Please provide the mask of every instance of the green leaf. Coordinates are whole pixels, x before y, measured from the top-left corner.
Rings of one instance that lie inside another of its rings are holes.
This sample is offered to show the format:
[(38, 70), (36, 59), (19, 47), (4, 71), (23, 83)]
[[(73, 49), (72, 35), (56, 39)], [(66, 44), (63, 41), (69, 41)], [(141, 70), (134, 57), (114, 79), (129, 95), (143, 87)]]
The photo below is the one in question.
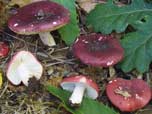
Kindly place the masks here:
[(68, 105), (68, 98), (70, 97), (70, 93), (61, 89), (54, 87), (50, 85), (48, 87), (48, 91), (53, 94), (53, 95), (57, 97), (63, 102), (63, 106), (65, 109), (73, 114), (119, 114), (116, 112), (112, 109), (111, 109), (107, 106), (105, 106), (105, 105), (94, 100), (88, 98), (84, 98), (82, 103), (80, 107), (78, 108), (73, 108)]
[(63, 27), (59, 29), (59, 32), (62, 38), (65, 42), (68, 46), (69, 45), (73, 43), (76, 38), (79, 34), (79, 30), (77, 16), (75, 5), (75, 0), (53, 0), (53, 1), (58, 3), (62, 5), (67, 8), (70, 12), (70, 23)]
[(152, 14), (152, 7), (149, 7), (147, 3), (144, 2), (144, 0), (132, 0), (132, 4), (120, 7), (116, 5), (111, 1), (113, 0), (108, 0), (110, 1), (104, 4), (101, 4), (97, 5), (95, 9), (90, 12), (87, 17), (87, 24), (92, 26), (95, 30), (96, 32), (100, 32), (105, 34), (109, 34), (110, 33), (114, 30), (119, 33), (125, 31), (125, 30), (128, 25), (132, 25), (133, 23), (142, 19), (146, 16)]
[(132, 70), (132, 69), (136, 69), (140, 72), (142, 73), (149, 70), (149, 65), (152, 61), (152, 31), (151, 33), (152, 27), (152, 18), (151, 16), (147, 16), (145, 19), (145, 22), (139, 21), (132, 25), (138, 30), (135, 32), (129, 33), (125, 35), (121, 41), (121, 43), (123, 47), (125, 50), (125, 57), (123, 61), (122, 61), (120, 65), (123, 71), (128, 72)]
[(125, 57), (123, 61), (122, 61), (120, 65), (123, 71), (128, 72), (134, 69), (136, 69), (140, 72), (142, 73), (148, 71), (150, 62), (151, 64), (152, 58), (152, 31), (151, 33), (152, 27), (152, 4), (148, 4), (142, 0), (133, 0), (131, 4), (126, 6), (121, 6), (123, 7), (116, 6), (112, 1), (114, 0), (108, 0), (108, 2), (104, 4), (97, 5), (95, 9), (91, 11), (87, 17), (87, 24), (92, 26), (95, 30), (95, 31), (107, 34), (111, 33), (112, 31), (121, 32), (125, 31), (127, 26), (130, 25), (137, 31), (133, 32), (132, 32), (125, 35), (121, 41), (122, 46), (125, 50)]

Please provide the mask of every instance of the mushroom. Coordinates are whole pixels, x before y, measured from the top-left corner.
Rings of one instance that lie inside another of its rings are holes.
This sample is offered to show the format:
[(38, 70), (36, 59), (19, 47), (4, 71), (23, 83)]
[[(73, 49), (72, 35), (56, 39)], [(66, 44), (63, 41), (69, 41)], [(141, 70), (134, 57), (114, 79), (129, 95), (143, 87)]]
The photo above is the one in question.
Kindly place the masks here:
[(9, 52), (9, 48), (8, 44), (7, 44), (4, 42), (0, 42), (0, 58), (6, 57), (7, 56)]
[(144, 81), (140, 79), (125, 80), (125, 79), (120, 78), (116, 78), (109, 82), (106, 88), (106, 92), (108, 97), (112, 103), (122, 111), (124, 111), (129, 112), (134, 111), (143, 107), (150, 101), (151, 97), (151, 90), (147, 83)]
[(8, 25), (11, 30), (19, 34), (29, 35), (34, 34), (39, 34), (40, 37), (42, 41), (45, 45), (52, 46), (56, 45), (56, 44), (50, 32), (51, 31), (55, 30), (65, 25), (69, 22), (70, 18), (70, 14), (69, 11), (62, 6), (57, 3), (50, 1), (38, 1), (40, 2), (35, 2), (25, 6), (19, 9), (15, 15), (11, 16), (8, 22)]
[(40, 79), (41, 75), (42, 75), (43, 69), (42, 65), (40, 63), (31, 52), (25, 51), (20, 51), (16, 53), (11, 60), (8, 65), (7, 71), (6, 76), (7, 74), (7, 77), (11, 83), (15, 85), (19, 85), (22, 81), (24, 85), (28, 86), (28, 82), (30, 78), (35, 77), (37, 80)]
[(62, 88), (71, 92), (73, 91), (73, 92), (70, 98), (69, 99), (69, 103), (70, 101), (71, 105), (75, 105), (73, 106), (81, 104), (83, 97), (84, 94), (89, 97), (93, 99), (96, 99), (98, 96), (99, 89), (97, 84), (92, 80), (91, 79), (86, 77), (87, 76), (79, 75), (77, 76), (70, 76), (66, 78), (65, 77), (61, 83), (61, 86)]
[(120, 44), (118, 40), (109, 35), (103, 35), (98, 33), (91, 33), (93, 34), (86, 35), (82, 35), (77, 39), (73, 45), (73, 52), (76, 57), (80, 59), (83, 63), (94, 66), (107, 67), (114, 65), (117, 63), (121, 60), (122, 60), (124, 53), (124, 51)]

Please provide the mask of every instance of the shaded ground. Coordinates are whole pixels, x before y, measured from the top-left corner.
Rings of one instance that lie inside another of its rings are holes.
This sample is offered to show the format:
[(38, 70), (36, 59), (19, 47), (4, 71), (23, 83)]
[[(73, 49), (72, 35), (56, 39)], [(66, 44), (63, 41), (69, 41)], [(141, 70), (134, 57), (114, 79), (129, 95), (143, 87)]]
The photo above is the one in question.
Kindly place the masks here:
[[(99, 101), (109, 105), (113, 107), (107, 98), (106, 94), (105, 93), (105, 86), (110, 79), (116, 76), (118, 77), (122, 77), (128, 79), (132, 77), (136, 77), (138, 75), (135, 71), (126, 74), (120, 71), (119, 69), (115, 68), (116, 72), (114, 76), (110, 77), (109, 69), (96, 68), (89, 66), (85, 65), (81, 63), (73, 57), (72, 52), (70, 48), (65, 46), (63, 42), (59, 43), (55, 49), (54, 51), (52, 48), (44, 47), (40, 40), (39, 40), (37, 35), (33, 36), (20, 36), (13, 34), (6, 28), (5, 32), (0, 32), (0, 36), (1, 40), (5, 40), (6, 41), (10, 44), (11, 50), (10, 54), (9, 54), (8, 58), (2, 59), (0, 59), (1, 63), (1, 67), (3, 72), (3, 85), (1, 89), (0, 90), (0, 107), (1, 105), (0, 112), (3, 114), (15, 114), (13, 113), (20, 114), (61, 114), (65, 113), (69, 114), (66, 111), (61, 108), (61, 102), (46, 91), (45, 86), (45, 85), (49, 83), (53, 85), (58, 86), (63, 77), (75, 74), (84, 74), (89, 76), (92, 78), (99, 84), (100, 88), (100, 95), (98, 99)], [(44, 67), (45, 71), (40, 81), (36, 81), (35, 79), (31, 79), (29, 83), (31, 84), (28, 88), (22, 85), (18, 86), (14, 86), (9, 82), (8, 81), (5, 75), (7, 63), (15, 53), (15, 52), (21, 50), (28, 50), (34, 53), (42, 63)], [(144, 79), (149, 81), (151, 80), (146, 78), (148, 78), (152, 75), (150, 70), (150, 72), (144, 74)], [(139, 114), (151, 114), (149, 113), (150, 112), (146, 113), (141, 112), (143, 113), (136, 113)], [(124, 112), (121, 114), (135, 114), (133, 113), (124, 113)], [(150, 102), (147, 108), (151, 107), (151, 103)], [(150, 109), (144, 109), (151, 112), (151, 108)], [(55, 33), (54, 36), (58, 37)], [(113, 74), (114, 72), (110, 73)]]

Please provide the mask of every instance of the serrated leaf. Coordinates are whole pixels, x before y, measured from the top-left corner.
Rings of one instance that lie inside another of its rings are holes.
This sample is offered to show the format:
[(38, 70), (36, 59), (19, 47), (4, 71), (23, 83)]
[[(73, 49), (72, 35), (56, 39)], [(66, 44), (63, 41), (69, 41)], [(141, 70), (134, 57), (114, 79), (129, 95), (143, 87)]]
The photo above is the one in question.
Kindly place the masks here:
[(149, 70), (149, 65), (152, 61), (152, 31), (151, 33), (152, 27), (152, 18), (151, 16), (147, 16), (145, 19), (146, 22), (138, 21), (134, 24), (134, 28), (138, 29), (137, 30), (136, 32), (129, 33), (125, 35), (121, 42), (122, 45), (125, 50), (125, 57), (123, 61), (122, 61), (120, 65), (123, 71), (128, 72), (132, 70), (132, 69), (136, 69), (140, 72), (142, 73)]
[(59, 29), (59, 32), (62, 38), (65, 42), (68, 46), (69, 45), (73, 43), (76, 38), (79, 34), (79, 30), (77, 16), (75, 5), (75, 0), (53, 0), (53, 1), (58, 3), (62, 5), (67, 8), (70, 12), (70, 23), (63, 27)]
[(96, 32), (100, 32), (105, 34), (109, 34), (110, 33), (114, 30), (119, 33), (125, 31), (125, 30), (128, 25), (132, 25), (135, 22), (144, 18), (145, 16), (150, 14), (151, 12), (152, 14), (152, 7), (150, 7), (143, 1), (145, 0), (133, 0), (131, 4), (129, 5), (124, 6), (120, 7), (116, 5), (112, 2), (114, 0), (108, 0), (110, 1), (104, 4), (101, 4), (97, 5), (95, 9), (91, 11), (87, 17), (87, 24), (92, 26), (95, 30)]
[(84, 98), (82, 103), (80, 107), (78, 108), (73, 108), (68, 105), (68, 98), (70, 97), (70, 93), (66, 91), (60, 89), (52, 86), (50, 84), (48, 87), (48, 91), (53, 94), (53, 95), (57, 97), (63, 102), (63, 106), (65, 109), (73, 114), (119, 114), (116, 112), (112, 109), (111, 109), (107, 106), (105, 106), (105, 105), (94, 100), (88, 98)]

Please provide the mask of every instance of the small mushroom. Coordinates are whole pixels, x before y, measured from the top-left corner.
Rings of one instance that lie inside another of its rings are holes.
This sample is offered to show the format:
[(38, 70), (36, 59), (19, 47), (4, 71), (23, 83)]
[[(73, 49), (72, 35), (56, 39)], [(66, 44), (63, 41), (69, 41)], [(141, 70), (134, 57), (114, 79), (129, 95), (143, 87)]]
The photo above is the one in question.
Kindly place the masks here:
[(86, 35), (82, 35), (77, 39), (73, 45), (73, 52), (76, 57), (80, 59), (83, 63), (94, 66), (107, 67), (114, 65), (117, 63), (121, 60), (122, 60), (124, 53), (124, 51), (120, 44), (118, 40), (109, 35), (103, 35), (98, 33), (91, 33), (93, 34)]
[(73, 106), (81, 104), (83, 97), (84, 94), (89, 97), (93, 99), (96, 99), (98, 96), (99, 89), (97, 84), (92, 80), (91, 79), (86, 77), (87, 76), (79, 75), (77, 76), (70, 76), (66, 78), (65, 77), (61, 83), (61, 86), (62, 88), (71, 92), (73, 92), (70, 98), (69, 97), (69, 101), (71, 104)]
[(106, 88), (106, 92), (108, 97), (112, 103), (122, 111), (124, 111), (129, 112), (134, 111), (143, 107), (150, 101), (151, 97), (151, 90), (147, 83), (144, 81), (140, 79), (138, 79), (126, 80), (121, 78), (117, 78), (109, 82)]
[(11, 30), (19, 34), (29, 35), (34, 34), (39, 34), (40, 37), (42, 41), (45, 45), (52, 46), (56, 45), (56, 44), (50, 32), (51, 31), (55, 30), (65, 25), (69, 22), (70, 18), (70, 14), (68, 10), (61, 5), (60, 5), (57, 3), (50, 1), (38, 1), (40, 2), (35, 2), (25, 6), (19, 9), (15, 15), (11, 16), (8, 22), (8, 25)]
[(31, 52), (25, 51), (19, 51), (21, 52), (17, 52), (17, 54), (15, 54), (11, 60), (8, 65), (7, 74), (6, 72), (7, 77), (11, 83), (15, 85), (19, 85), (22, 81), (24, 85), (28, 86), (28, 82), (30, 78), (35, 77), (37, 80), (40, 79), (41, 75), (42, 75), (43, 69), (42, 65), (40, 63)]
[(0, 42), (0, 58), (6, 57), (8, 54), (10, 49), (8, 45), (9, 44), (7, 44), (4, 42)]

